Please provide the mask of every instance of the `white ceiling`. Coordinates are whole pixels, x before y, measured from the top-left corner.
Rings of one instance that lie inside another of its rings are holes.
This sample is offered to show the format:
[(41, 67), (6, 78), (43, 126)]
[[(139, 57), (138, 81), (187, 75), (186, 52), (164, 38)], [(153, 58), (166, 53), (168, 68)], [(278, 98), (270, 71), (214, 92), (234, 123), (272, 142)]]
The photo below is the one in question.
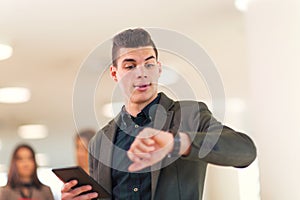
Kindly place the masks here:
[[(0, 87), (13, 86), (23, 86), (29, 88), (32, 94), (32, 99), (28, 103), (9, 105), (0, 103), (0, 164), (7, 164), (12, 149), (16, 143), (22, 141), (17, 135), (17, 127), (22, 124), (33, 123), (42, 123), (47, 125), (49, 129), (49, 136), (46, 140), (26, 141), (34, 146), (37, 152), (44, 153), (49, 157), (49, 166), (55, 166), (68, 165), (73, 162), (73, 146), (72, 139), (75, 129), (72, 108), (72, 93), (77, 74), (81, 65), (93, 49), (98, 45), (108, 40), (116, 33), (129, 27), (156, 27), (173, 30), (182, 33), (204, 47), (216, 64), (223, 80), (226, 96), (233, 97), (246, 95), (244, 85), (239, 84), (246, 76), (246, 47), (243, 15), (234, 8), (233, 0), (222, 0), (161, 1), (155, 0), (146, 2), (138, 0), (118, 1), (114, 0), (106, 1), (101, 0), (89, 1), (70, 0), (58, 1), (36, 1), (0, 0), (0, 42), (11, 44), (14, 49), (13, 57), (0, 62)], [(101, 125), (108, 120), (100, 113), (101, 105), (110, 101), (110, 93), (114, 87), (113, 82), (107, 77), (101, 79), (100, 84), (105, 84), (97, 94), (95, 107)], [(164, 62), (173, 62), (165, 57)], [(186, 70), (186, 74), (192, 73)]]

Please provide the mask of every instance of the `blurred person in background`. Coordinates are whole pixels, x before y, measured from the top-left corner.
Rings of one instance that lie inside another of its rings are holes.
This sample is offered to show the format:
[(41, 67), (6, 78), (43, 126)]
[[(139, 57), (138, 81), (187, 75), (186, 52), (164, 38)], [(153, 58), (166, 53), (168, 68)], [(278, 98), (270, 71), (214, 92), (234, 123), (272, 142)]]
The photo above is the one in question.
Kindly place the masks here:
[(88, 157), (88, 144), (90, 140), (95, 134), (96, 133), (94, 130), (90, 129), (85, 129), (80, 131), (76, 134), (75, 142), (76, 146), (76, 161), (78, 166), (79, 166), (86, 171), (85, 172), (89, 174)]
[(32, 147), (26, 144), (19, 144), (13, 152), (10, 164), (8, 175), (8, 180), (6, 186), (0, 188), (0, 199), (3, 200), (54, 200), (53, 195), (49, 187), (41, 183), (37, 175), (37, 164), (34, 151)]

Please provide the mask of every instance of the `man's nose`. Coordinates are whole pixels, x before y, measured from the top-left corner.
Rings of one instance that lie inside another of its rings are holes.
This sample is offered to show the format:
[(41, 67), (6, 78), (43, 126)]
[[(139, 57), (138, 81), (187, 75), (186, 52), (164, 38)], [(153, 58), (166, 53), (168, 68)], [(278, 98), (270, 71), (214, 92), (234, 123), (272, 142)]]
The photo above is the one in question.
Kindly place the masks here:
[(137, 65), (137, 70), (136, 71), (138, 79), (139, 78), (143, 78), (141, 77), (146, 78), (147, 76), (147, 71), (145, 66), (144, 65), (140, 65), (138, 67)]

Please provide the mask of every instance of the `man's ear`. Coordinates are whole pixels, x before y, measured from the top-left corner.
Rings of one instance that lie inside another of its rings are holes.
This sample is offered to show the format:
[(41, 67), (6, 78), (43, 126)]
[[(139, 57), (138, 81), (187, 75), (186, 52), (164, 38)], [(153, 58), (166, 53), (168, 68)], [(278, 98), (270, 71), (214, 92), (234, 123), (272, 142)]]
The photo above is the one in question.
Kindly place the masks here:
[(117, 76), (117, 67), (116, 67), (112, 65), (110, 67), (110, 74), (112, 79), (116, 82), (118, 81)]
[(161, 61), (160, 63), (159, 61), (157, 62), (159, 71), (159, 75), (161, 75), (162, 71)]

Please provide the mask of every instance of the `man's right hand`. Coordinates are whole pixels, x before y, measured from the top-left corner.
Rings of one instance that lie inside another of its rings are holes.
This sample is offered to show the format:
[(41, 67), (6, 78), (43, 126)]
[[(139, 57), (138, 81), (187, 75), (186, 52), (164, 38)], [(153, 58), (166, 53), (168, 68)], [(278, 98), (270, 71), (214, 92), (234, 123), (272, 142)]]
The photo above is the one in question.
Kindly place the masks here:
[(88, 185), (77, 187), (73, 189), (71, 189), (79, 183), (75, 180), (72, 180), (72, 181), (65, 183), (61, 191), (62, 196), (61, 197), (62, 200), (90, 200), (97, 197), (99, 195), (95, 192), (84, 194), (81, 193), (86, 192), (87, 192), (91, 190), (93, 188), (89, 185)]

